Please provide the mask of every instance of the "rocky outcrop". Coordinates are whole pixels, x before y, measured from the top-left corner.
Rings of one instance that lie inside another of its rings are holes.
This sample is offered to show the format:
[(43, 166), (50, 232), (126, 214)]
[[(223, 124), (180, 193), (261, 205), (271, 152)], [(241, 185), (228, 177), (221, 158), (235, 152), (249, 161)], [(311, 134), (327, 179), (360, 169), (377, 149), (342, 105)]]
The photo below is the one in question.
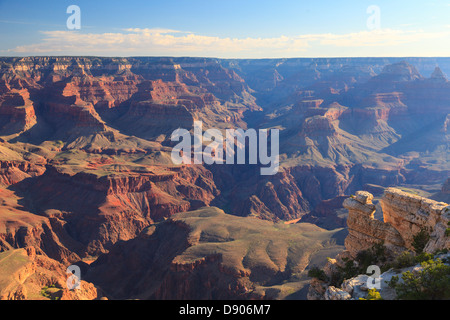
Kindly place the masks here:
[(374, 219), (375, 206), (372, 202), (373, 197), (370, 193), (362, 191), (357, 192), (356, 196), (346, 199), (343, 204), (345, 208), (349, 210), (349, 215), (347, 221), (349, 234), (345, 242), (346, 248), (354, 258), (358, 252), (372, 247), (376, 243), (384, 242), (385, 246), (395, 253), (408, 249), (413, 250), (414, 237), (422, 230), (429, 230), (430, 239), (426, 245), (424, 250), (431, 253), (437, 250), (450, 248), (450, 238), (444, 234), (450, 220), (450, 208), (448, 204), (413, 195), (394, 188), (387, 188), (380, 202), (383, 213), (383, 221)]
[(45, 162), (33, 162), (21, 160), (12, 160), (0, 160), (0, 185), (7, 186), (13, 185), (22, 181), (27, 178), (41, 176), (45, 171)]
[[(330, 258), (322, 271), (328, 280), (315, 278), (311, 279), (308, 295), (308, 300), (353, 300), (367, 297), (370, 286), (375, 280), (366, 274), (362, 274), (343, 281), (338, 287), (330, 284), (330, 280), (336, 277), (350, 261), (354, 269), (359, 267), (359, 253), (374, 248), (374, 244), (383, 244), (386, 250), (384, 258), (377, 256), (381, 263), (386, 263), (386, 260), (393, 261), (403, 252), (416, 250), (414, 244), (416, 235), (424, 231), (428, 233), (423, 251), (432, 254), (438, 253), (437, 257), (445, 262), (450, 254), (441, 252), (450, 249), (450, 238), (448, 232), (450, 224), (450, 208), (448, 204), (413, 195), (394, 188), (387, 188), (380, 202), (383, 213), (383, 221), (374, 219), (375, 206), (372, 202), (373, 195), (365, 191), (359, 191), (354, 195), (344, 201), (343, 205), (348, 211), (347, 225), (349, 234), (345, 240), (345, 250), (336, 256), (336, 260)], [(391, 300), (396, 298), (396, 291), (388, 285), (393, 276), (398, 276), (406, 271), (417, 272), (423, 268), (418, 264), (400, 270), (392, 268), (377, 277), (378, 289), (382, 299)]]
[(92, 300), (104, 298), (104, 294), (91, 283), (84, 281), (81, 277), (79, 289), (69, 289), (67, 283), (69, 276), (66, 272), (66, 267), (62, 264), (45, 256), (37, 254), (32, 247), (7, 251), (0, 253), (0, 300)]
[[(376, 279), (366, 274), (361, 274), (352, 278), (344, 280), (340, 286), (328, 286), (327, 283), (316, 278), (313, 278), (310, 283), (310, 287), (308, 293), (308, 300), (353, 300), (368, 299), (369, 289), (373, 288), (376, 284), (377, 288), (376, 289), (382, 300), (394, 300), (399, 299), (396, 290), (390, 285), (390, 281), (395, 277), (399, 278), (399, 283), (404, 283), (402, 276), (404, 273), (408, 272), (413, 275), (416, 275), (424, 270), (424, 267), (420, 264), (415, 264), (411, 266), (402, 268), (392, 268), (380, 274)], [(450, 256), (449, 252), (445, 254), (440, 254), (436, 257), (445, 263), (443, 264), (449, 267), (450, 263), (446, 262)]]
[(347, 222), (349, 233), (345, 241), (346, 248), (354, 258), (359, 251), (372, 247), (375, 244), (383, 241), (388, 248), (395, 252), (400, 251), (405, 245), (404, 241), (400, 233), (391, 225), (375, 219), (374, 216), (376, 209), (375, 205), (372, 203), (373, 195), (364, 191), (358, 191), (354, 197), (347, 198), (342, 205), (349, 211)]
[(318, 136), (333, 136), (337, 135), (336, 130), (329, 118), (325, 116), (315, 116), (307, 118), (303, 124), (302, 129), (300, 135), (304, 137), (311, 137), (315, 138)]
[(27, 131), (36, 124), (37, 120), (36, 119), (35, 109), (33, 103), (30, 99), (30, 95), (27, 89), (16, 90), (18, 89), (13, 89), (0, 96), (0, 135), (9, 135), (14, 133)]
[(437, 65), (435, 69), (433, 72), (430, 77), (430, 80), (437, 82), (446, 82), (448, 81), (445, 75), (442, 71)]
[(28, 211), (20, 204), (23, 200), (11, 191), (11, 190), (0, 188), (0, 195), (1, 199), (0, 208), (0, 252), (27, 247), (33, 248), (38, 254), (47, 256), (63, 263), (75, 262), (81, 259), (75, 252), (79, 252), (82, 246), (69, 235), (64, 227), (64, 222), (54, 217), (36, 215)]
[(416, 80), (423, 79), (423, 77), (415, 67), (409, 63), (405, 61), (401, 61), (401, 62), (390, 64), (384, 67), (382, 71), (378, 76), (374, 77), (371, 81), (375, 83), (379, 84), (383, 82), (389, 82), (394, 83), (412, 81)]
[(450, 238), (445, 235), (445, 231), (449, 224), (450, 220), (450, 207), (447, 203), (439, 202), (433, 200), (410, 194), (394, 188), (388, 188), (380, 202), (383, 212), (384, 222), (391, 225), (400, 233), (406, 248), (412, 250), (413, 237), (422, 230), (428, 230), (430, 235), (430, 239), (424, 249), (427, 252), (431, 253), (437, 250), (450, 248)]

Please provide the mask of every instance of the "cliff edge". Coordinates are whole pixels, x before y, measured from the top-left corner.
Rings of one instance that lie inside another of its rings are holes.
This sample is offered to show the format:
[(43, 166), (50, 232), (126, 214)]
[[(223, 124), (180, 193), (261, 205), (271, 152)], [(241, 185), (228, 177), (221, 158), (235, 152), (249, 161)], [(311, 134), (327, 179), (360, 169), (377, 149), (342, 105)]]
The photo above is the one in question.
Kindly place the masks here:
[[(390, 279), (402, 277), (399, 282), (403, 289), (408, 285), (407, 281), (412, 278), (419, 279), (432, 268), (438, 268), (446, 274), (450, 271), (450, 264), (448, 250), (450, 246), (450, 205), (401, 191), (395, 188), (387, 188), (379, 202), (383, 212), (383, 221), (374, 218), (376, 207), (372, 201), (373, 195), (365, 191), (360, 191), (345, 200), (343, 205), (349, 212), (347, 222), (349, 234), (345, 240), (345, 250), (334, 259), (330, 259), (323, 270), (315, 269), (309, 274), (312, 278), (308, 294), (308, 300), (346, 300), (364, 298), (368, 296), (370, 287), (367, 282), (378, 278), (380, 284), (376, 289), (380, 290), (378, 297), (382, 299), (399, 299), (395, 288), (399, 288), (398, 284), (393, 284)], [(373, 266), (379, 270), (378, 277), (374, 277), (374, 270)], [(424, 287), (423, 291), (436, 289)], [(424, 297), (432, 299), (433, 295), (429, 297), (424, 293)], [(368, 277), (367, 273), (372, 274), (372, 278)]]

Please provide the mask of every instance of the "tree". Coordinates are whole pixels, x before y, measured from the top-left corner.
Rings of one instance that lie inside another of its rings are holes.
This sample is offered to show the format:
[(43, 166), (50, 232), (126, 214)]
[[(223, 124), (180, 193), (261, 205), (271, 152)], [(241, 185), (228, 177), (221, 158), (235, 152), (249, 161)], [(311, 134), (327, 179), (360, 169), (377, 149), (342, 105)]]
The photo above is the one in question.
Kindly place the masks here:
[(416, 253), (419, 254), (423, 252), (423, 250), (428, 242), (430, 238), (430, 233), (428, 228), (424, 227), (413, 237), (413, 240), (412, 245)]
[(393, 279), (390, 284), (396, 291), (399, 299), (410, 300), (435, 300), (450, 299), (450, 266), (443, 263), (441, 259), (436, 259), (434, 260), (429, 260), (421, 263), (421, 270), (413, 271), (409, 271), (402, 273), (403, 284), (398, 279)]

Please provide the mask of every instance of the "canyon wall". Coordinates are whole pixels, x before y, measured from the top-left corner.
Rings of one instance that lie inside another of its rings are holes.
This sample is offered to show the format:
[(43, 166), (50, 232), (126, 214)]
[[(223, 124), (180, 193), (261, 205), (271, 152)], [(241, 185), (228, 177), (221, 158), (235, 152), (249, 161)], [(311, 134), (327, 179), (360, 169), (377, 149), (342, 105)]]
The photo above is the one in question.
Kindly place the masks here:
[(422, 229), (429, 232), (430, 238), (423, 251), (431, 253), (437, 250), (450, 248), (450, 238), (446, 233), (450, 219), (450, 205), (404, 192), (394, 188), (387, 188), (380, 202), (383, 212), (383, 221), (376, 220), (373, 215), (376, 209), (372, 201), (373, 197), (369, 192), (358, 191), (355, 196), (346, 199), (342, 205), (349, 211), (347, 223), (349, 234), (345, 241), (346, 248), (354, 258), (359, 251), (370, 248), (376, 243), (384, 242), (385, 246), (393, 252), (398, 253), (406, 249), (414, 250), (413, 244), (414, 238)]
[[(380, 284), (376, 288), (382, 299), (387, 300), (398, 299), (398, 292), (390, 284), (390, 280), (396, 277), (402, 277), (403, 273), (407, 271), (414, 275), (426, 268), (413, 258), (407, 264), (404, 259), (410, 255), (401, 255), (407, 251), (413, 252), (420, 257), (421, 250), (426, 253), (434, 255), (434, 259), (439, 259), (448, 265), (448, 258), (450, 254), (446, 250), (450, 249), (450, 205), (401, 191), (395, 188), (387, 188), (380, 200), (380, 204), (383, 211), (383, 222), (374, 218), (376, 207), (372, 201), (374, 197), (369, 192), (360, 191), (345, 200), (343, 205), (348, 211), (347, 225), (349, 233), (345, 240), (345, 250), (338, 254), (335, 259), (329, 259), (322, 271), (324, 277), (312, 276), (308, 293), (308, 300), (355, 300), (368, 298), (368, 291), (374, 279), (378, 279)], [(369, 268), (375, 266), (388, 271), (375, 275), (368, 276), (371, 272)], [(374, 245), (383, 243), (386, 251), (364, 251), (376, 248)], [(419, 244), (417, 235), (425, 232), (428, 236), (422, 237)]]
[(79, 289), (75, 290), (68, 289), (66, 267), (59, 262), (51, 259), (44, 255), (38, 255), (32, 246), (25, 248), (0, 252), (0, 294), (0, 300), (43, 300), (47, 299), (54, 300), (89, 300), (100, 299), (104, 297), (103, 293), (91, 283), (81, 280), (79, 284)]

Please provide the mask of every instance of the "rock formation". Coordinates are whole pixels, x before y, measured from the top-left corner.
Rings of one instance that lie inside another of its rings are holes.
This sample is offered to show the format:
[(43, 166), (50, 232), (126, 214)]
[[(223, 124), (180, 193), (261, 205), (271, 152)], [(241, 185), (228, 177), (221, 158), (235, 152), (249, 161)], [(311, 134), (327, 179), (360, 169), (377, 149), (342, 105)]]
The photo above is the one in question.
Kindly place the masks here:
[[(345, 240), (345, 250), (334, 259), (330, 259), (323, 270), (329, 279), (336, 270), (338, 265), (342, 266), (345, 259), (354, 259), (363, 251), (373, 248), (375, 244), (383, 244), (387, 250), (385, 254), (389, 257), (395, 257), (406, 251), (414, 252), (416, 249), (414, 245), (415, 237), (421, 232), (425, 231), (428, 235), (423, 251), (432, 254), (444, 250), (450, 249), (450, 236), (448, 232), (450, 224), (450, 205), (404, 192), (394, 188), (387, 188), (380, 202), (383, 212), (383, 221), (374, 219), (375, 206), (372, 202), (373, 195), (365, 191), (358, 191), (355, 195), (347, 198), (342, 205), (349, 211), (347, 222), (349, 234)], [(315, 278), (311, 280), (308, 299), (313, 300), (345, 300), (363, 298), (367, 296), (369, 276), (364, 274), (345, 280), (339, 288), (328, 284), (323, 280)], [(395, 291), (386, 284), (393, 277), (405, 271), (416, 270), (420, 269), (420, 264), (400, 270), (391, 269), (380, 276), (382, 299), (395, 299)], [(448, 254), (439, 258), (445, 259), (450, 255)]]
[(405, 249), (414, 250), (412, 245), (414, 236), (424, 229), (429, 230), (430, 239), (425, 248), (426, 253), (450, 247), (450, 238), (446, 237), (444, 233), (450, 220), (450, 208), (448, 204), (413, 195), (394, 188), (387, 188), (380, 202), (383, 213), (383, 222), (373, 218), (375, 207), (372, 203), (373, 196), (369, 192), (358, 191), (355, 196), (345, 200), (343, 204), (345, 208), (349, 210), (349, 215), (347, 220), (349, 235), (346, 239), (346, 248), (354, 257), (360, 251), (369, 248), (375, 244), (383, 241), (386, 247), (397, 253)]
[(431, 80), (438, 82), (446, 82), (447, 80), (446, 76), (445, 75), (442, 71), (437, 65), (435, 69), (433, 72), (430, 77)]
[(327, 231), (310, 224), (279, 224), (250, 217), (239, 217), (226, 214), (218, 208), (212, 207), (174, 215), (170, 220), (146, 228), (136, 239), (116, 243), (108, 253), (102, 255), (90, 265), (86, 280), (92, 282), (111, 294), (112, 298), (125, 299), (193, 299), (197, 300), (212, 299), (280, 299), (301, 290), (305, 284), (303, 276), (310, 260), (321, 261), (325, 252), (332, 255), (342, 250), (342, 246), (333, 242), (337, 231)]
[[(0, 57), (0, 252), (32, 246), (38, 254), (66, 264), (81, 260), (95, 260), (99, 254), (107, 254), (118, 243), (132, 241), (154, 223), (162, 223), (178, 213), (216, 205), (231, 214), (276, 222), (314, 222), (328, 228), (344, 226), (346, 214), (335, 214), (340, 210), (343, 196), (357, 191), (369, 183), (383, 187), (410, 184), (432, 186), (443, 182), (450, 171), (448, 160), (449, 84), (444, 75), (450, 71), (449, 59), (386, 58), (348, 59), (288, 59), (236, 60), (228, 59), (143, 57), (135, 58), (64, 57)], [(280, 129), (280, 171), (274, 176), (260, 176), (258, 165), (173, 165), (170, 154), (174, 144), (170, 137), (173, 130), (179, 128), (190, 130), (195, 120), (203, 121), (203, 128)], [(346, 201), (350, 209), (348, 247), (354, 251), (382, 239), (394, 250), (407, 246), (411, 239), (398, 234), (395, 222), (403, 219), (415, 233), (422, 224), (418, 219), (395, 217), (389, 224), (372, 219), (370, 199), (358, 193), (356, 199)], [(428, 249), (445, 245), (439, 241), (445, 221), (431, 235), (435, 240)], [(202, 267), (217, 264), (216, 255), (198, 264)], [(176, 277), (167, 279), (167, 286), (183, 281)], [(159, 297), (168, 296), (161, 288)], [(435, 217), (431, 207), (428, 217)]]
[(342, 205), (349, 211), (347, 222), (349, 233), (345, 241), (346, 248), (353, 257), (360, 251), (371, 247), (375, 244), (383, 241), (388, 248), (394, 251), (399, 251), (404, 247), (405, 243), (400, 233), (391, 225), (375, 219), (374, 216), (376, 209), (375, 205), (372, 203), (373, 195), (364, 191), (358, 191), (354, 197), (347, 198)]
[(79, 289), (69, 289), (67, 282), (69, 276), (66, 272), (66, 267), (62, 264), (45, 256), (37, 254), (33, 248), (26, 248), (6, 251), (0, 254), (0, 300), (91, 300), (103, 298), (103, 293), (91, 283), (85, 281), (81, 279), (79, 285)]
[(450, 248), (450, 238), (444, 234), (447, 227), (448, 228), (450, 220), (450, 207), (447, 203), (439, 202), (418, 196), (412, 195), (393, 188), (386, 189), (384, 197), (380, 201), (383, 212), (384, 222), (393, 226), (400, 234), (405, 244), (406, 248), (412, 250), (412, 244), (414, 236), (422, 230), (429, 230), (430, 238), (423, 251), (431, 253), (441, 249), (446, 249)]

